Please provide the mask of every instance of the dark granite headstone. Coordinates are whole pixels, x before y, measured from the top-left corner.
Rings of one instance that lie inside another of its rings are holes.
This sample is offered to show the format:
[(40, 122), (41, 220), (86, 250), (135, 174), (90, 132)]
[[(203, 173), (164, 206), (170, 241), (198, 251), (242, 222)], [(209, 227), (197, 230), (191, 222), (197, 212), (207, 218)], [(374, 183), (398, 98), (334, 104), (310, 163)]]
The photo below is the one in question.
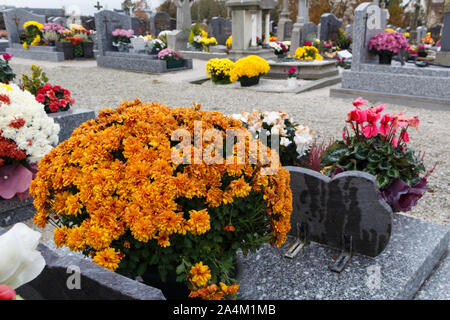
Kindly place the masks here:
[(34, 198), (30, 197), (24, 200), (15, 197), (11, 199), (4, 199), (0, 198), (0, 227), (6, 227), (15, 223), (27, 220), (33, 217), (36, 211), (33, 205), (33, 199)]
[(326, 13), (321, 16), (320, 21), (321, 26), (320, 31), (320, 40), (325, 41), (331, 40), (333, 41), (337, 39), (339, 35), (339, 30), (342, 26), (342, 19), (338, 19), (335, 15), (330, 13)]
[(69, 138), (74, 130), (87, 120), (95, 119), (95, 113), (93, 110), (85, 109), (74, 109), (72, 108), (67, 111), (54, 113), (48, 115), (53, 118), (60, 126), (59, 139), (59, 143)]
[(165, 12), (158, 12), (152, 17), (151, 18), (151, 25), (152, 31), (151, 29), (152, 34), (156, 37), (161, 31), (170, 30), (171, 28), (171, 23), (169, 14)]
[(216, 39), (219, 45), (224, 45), (229, 36), (232, 34), (232, 24), (230, 20), (225, 19), (221, 17), (213, 17), (211, 21), (211, 32), (212, 34)]
[(285, 167), (290, 171), (291, 179), (290, 183), (293, 195), (293, 211), (291, 217), (291, 234), (298, 236), (301, 230), (307, 230), (307, 241), (312, 241), (338, 248), (343, 249), (343, 237), (352, 238), (352, 252), (374, 257), (380, 254), (389, 242), (392, 224), (392, 211), (390, 207), (382, 198), (378, 190), (375, 177), (364, 172), (356, 171), (350, 171), (339, 174), (332, 179), (312, 170), (296, 167)]
[(317, 35), (318, 30), (317, 25), (312, 22), (306, 22), (301, 29), (300, 34), (300, 43), (299, 41), (300, 46), (303, 46), (306, 41), (308, 41), (313, 42)]
[(440, 37), (440, 35), (442, 27), (441, 25), (435, 25), (428, 29), (429, 30), (427, 31), (431, 33), (431, 37), (436, 40), (436, 39)]
[(22, 32), (24, 32), (23, 26), (25, 22), (30, 21), (35, 21), (44, 24), (46, 21), (46, 17), (43, 15), (37, 15), (23, 9), (10, 9), (3, 11), (3, 14), (10, 47), (13, 47), (13, 43), (20, 43), (20, 36)]
[(450, 12), (446, 12), (444, 16), (444, 26), (442, 31), (441, 46), (441, 50), (444, 51), (450, 51)]
[(98, 44), (99, 54), (103, 55), (107, 51), (113, 51), (113, 47), (112, 42), (113, 38), (112, 33), (116, 28), (125, 29), (132, 29), (132, 21), (130, 16), (122, 14), (107, 10), (102, 10), (102, 11), (95, 13), (95, 22), (97, 33)]

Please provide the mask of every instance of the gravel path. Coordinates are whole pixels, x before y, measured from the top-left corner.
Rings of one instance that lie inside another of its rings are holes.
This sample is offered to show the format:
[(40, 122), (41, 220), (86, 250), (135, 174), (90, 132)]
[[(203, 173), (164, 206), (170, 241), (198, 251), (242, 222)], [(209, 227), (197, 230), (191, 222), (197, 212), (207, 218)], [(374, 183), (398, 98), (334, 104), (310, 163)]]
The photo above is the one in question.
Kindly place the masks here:
[[(205, 110), (218, 110), (226, 114), (238, 113), (244, 110), (250, 111), (256, 108), (262, 110), (284, 110), (289, 112), (297, 122), (311, 127), (315, 132), (317, 137), (340, 137), (347, 112), (353, 108), (350, 99), (329, 98), (329, 87), (299, 94), (281, 93), (258, 93), (249, 90), (195, 85), (184, 81), (204, 75), (204, 61), (194, 60), (194, 70), (184, 71), (162, 75), (156, 75), (97, 68), (94, 61), (81, 61), (57, 63), (43, 62), (33, 62), (43, 67), (52, 84), (57, 84), (69, 89), (76, 100), (75, 108), (87, 108), (97, 111), (104, 107), (116, 108), (122, 100), (138, 98), (147, 102), (157, 101), (173, 107), (188, 107), (194, 102), (200, 103)], [(408, 215), (442, 224), (448, 224), (450, 220), (450, 199), (449, 195), (450, 179), (450, 137), (448, 132), (450, 121), (450, 110), (431, 110), (423, 108), (401, 106), (388, 104), (386, 111), (390, 113), (404, 111), (407, 116), (418, 115), (421, 121), (419, 131), (411, 130), (411, 145), (414, 149), (426, 152), (425, 164), (428, 169), (437, 161), (437, 167), (429, 181), (430, 189)], [(12, 65), (19, 79), (21, 71), (29, 73), (29, 68), (33, 61), (13, 58)]]

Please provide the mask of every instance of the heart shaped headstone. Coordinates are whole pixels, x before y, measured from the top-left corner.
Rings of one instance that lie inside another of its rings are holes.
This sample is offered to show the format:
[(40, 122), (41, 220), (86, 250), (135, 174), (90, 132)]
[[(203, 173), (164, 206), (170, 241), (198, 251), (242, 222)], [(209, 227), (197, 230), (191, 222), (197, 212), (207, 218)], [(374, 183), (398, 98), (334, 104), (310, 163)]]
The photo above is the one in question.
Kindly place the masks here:
[(389, 242), (392, 224), (392, 209), (382, 198), (378, 190), (375, 177), (367, 173), (359, 171), (349, 171), (338, 174), (332, 179), (317, 172), (308, 169), (296, 167), (284, 167), (290, 171), (291, 178), (290, 183), (293, 195), (293, 211), (291, 217), (291, 234), (299, 237), (299, 231), (302, 225), (307, 227), (307, 240), (316, 242), (344, 250), (344, 237), (352, 239), (352, 251), (372, 257), (379, 255)]

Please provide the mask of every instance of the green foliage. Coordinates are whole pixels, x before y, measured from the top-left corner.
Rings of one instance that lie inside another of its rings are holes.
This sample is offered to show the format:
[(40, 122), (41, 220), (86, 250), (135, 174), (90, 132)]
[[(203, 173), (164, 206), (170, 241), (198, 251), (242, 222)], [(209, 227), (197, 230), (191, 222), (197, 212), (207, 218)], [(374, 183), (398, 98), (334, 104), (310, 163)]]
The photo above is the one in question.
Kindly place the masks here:
[(15, 74), (10, 66), (8, 61), (1, 59), (0, 60), (0, 82), (4, 83), (8, 83), (14, 79), (16, 75)]
[[(269, 218), (262, 192), (253, 191), (245, 198), (234, 198), (233, 203), (213, 208), (209, 208), (211, 229), (203, 235), (197, 236), (189, 233), (185, 235), (177, 234), (170, 237), (171, 246), (161, 248), (155, 240), (145, 243), (137, 241), (129, 231), (111, 244), (112, 246), (125, 254), (119, 265), (117, 272), (130, 277), (141, 275), (148, 269), (157, 269), (163, 281), (169, 276), (176, 277), (179, 282), (184, 281), (192, 266), (200, 260), (211, 268), (212, 277), (211, 281), (217, 283), (224, 280), (232, 282), (237, 282), (230, 277), (234, 270), (237, 249), (242, 249), (243, 253), (254, 252), (263, 244), (267, 242), (271, 236)], [(181, 205), (186, 217), (190, 210), (201, 210), (208, 207), (204, 198), (195, 198), (191, 199), (179, 198), (177, 202)], [(225, 231), (224, 226), (233, 225), (236, 230), (232, 232)], [(224, 176), (223, 180), (233, 180), (237, 177)], [(129, 248), (122, 246), (126, 242), (131, 243)], [(224, 181), (224, 187), (229, 184)]]
[(340, 167), (345, 169), (345, 171), (356, 170), (363, 171), (376, 176), (378, 187), (383, 188), (387, 186), (392, 178), (400, 178), (409, 185), (412, 186), (418, 182), (420, 178), (419, 174), (426, 170), (420, 158), (416, 156), (413, 150), (408, 148), (403, 149), (402, 145), (395, 148), (392, 144), (384, 142), (379, 136), (359, 141), (357, 136), (347, 139), (347, 144), (342, 141), (337, 141), (328, 149), (326, 154), (322, 158), (321, 165), (327, 168), (325, 174), (330, 175), (336, 168)]
[(337, 47), (338, 45), (341, 50), (347, 49), (349, 48), (352, 41), (350, 41), (352, 40), (347, 38), (345, 30), (342, 28), (340, 28), (339, 31), (339, 35), (336, 41)]
[(43, 72), (42, 68), (39, 66), (33, 64), (31, 67), (31, 71), (32, 71), (31, 77), (27, 76), (27, 75), (22, 73), (22, 82), (25, 90), (29, 91), (31, 93), (36, 96), (39, 89), (46, 85), (49, 81), (47, 77), (45, 72)]

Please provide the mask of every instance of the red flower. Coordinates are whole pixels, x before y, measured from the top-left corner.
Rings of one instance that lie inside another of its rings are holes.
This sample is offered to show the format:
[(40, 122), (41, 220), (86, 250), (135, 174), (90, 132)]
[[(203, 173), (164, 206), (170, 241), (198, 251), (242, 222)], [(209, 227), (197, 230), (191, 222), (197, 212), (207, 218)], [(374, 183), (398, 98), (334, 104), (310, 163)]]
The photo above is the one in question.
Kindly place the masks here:
[(10, 104), (10, 99), (7, 95), (3, 94), (0, 94), (0, 102), (2, 102), (8, 105)]
[(0, 285), (0, 300), (16, 300), (16, 294), (14, 290), (10, 287), (6, 285)]
[(12, 59), (13, 57), (14, 56), (7, 53), (5, 53), (3, 55), (2, 54), (3, 60), (8, 61)]
[(22, 118), (14, 118), (16, 119), (12, 120), (8, 126), (12, 128), (13, 128), (19, 129), (24, 126), (25, 122), (26, 121)]
[(391, 128), (390, 124), (389, 124), (392, 119), (392, 118), (388, 113), (383, 115), (380, 121), (380, 125), (379, 130), (380, 134), (384, 136), (385, 138), (389, 133)]
[(53, 87), (54, 92), (55, 91), (58, 91), (62, 89), (61, 86), (57, 86), (59, 85)]
[(45, 84), (47, 85), (44, 85), (41, 89), (45, 91), (51, 90), (52, 88), (53, 87), (49, 84)]
[(68, 102), (63, 99), (61, 99), (60, 101), (59, 99), (58, 105), (61, 107), (66, 107), (67, 103)]
[(371, 124), (364, 127), (363, 128), (363, 133), (366, 138), (369, 138), (377, 136), (379, 132), (378, 128), (375, 123), (371, 123)]
[(45, 101), (45, 97), (42, 93), (38, 93), (36, 97), (36, 100), (41, 103), (44, 103)]
[(313, 44), (311, 42), (307, 41), (303, 44), (306, 46), (310, 46)]
[(51, 112), (55, 112), (58, 111), (59, 107), (57, 102), (55, 101), (56, 102), (52, 102), (49, 106), (49, 108)]
[(362, 97), (359, 97), (353, 101), (353, 105), (356, 107), (359, 107), (367, 104), (368, 102), (368, 101), (363, 99)]

